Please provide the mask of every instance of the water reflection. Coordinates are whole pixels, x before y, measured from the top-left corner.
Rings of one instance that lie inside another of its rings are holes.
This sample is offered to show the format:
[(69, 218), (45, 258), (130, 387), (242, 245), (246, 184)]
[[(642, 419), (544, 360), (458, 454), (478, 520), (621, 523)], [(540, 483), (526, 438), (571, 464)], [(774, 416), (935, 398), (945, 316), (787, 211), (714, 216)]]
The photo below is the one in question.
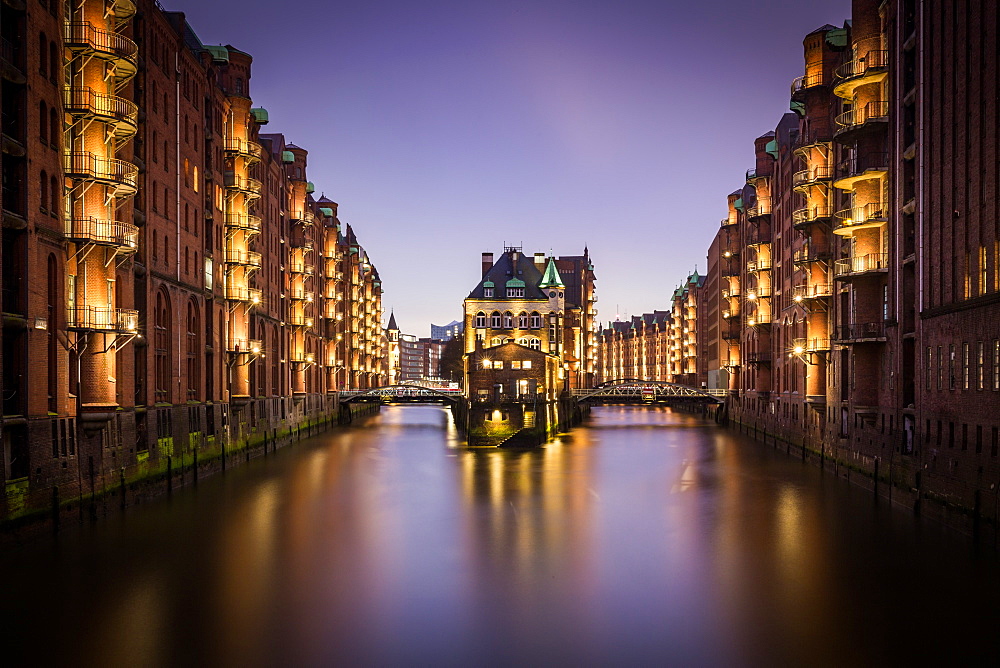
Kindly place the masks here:
[[(948, 658), (996, 650), (998, 577), (995, 560), (980, 558), (941, 528), (916, 525), (906, 513), (873, 503), (869, 494), (692, 416), (659, 409), (608, 407), (597, 409), (587, 425), (537, 451), (464, 450), (444, 408), (387, 407), (369, 422), (291, 447), (126, 516), (0, 557), (9, 585), (4, 593), (24, 611), (7, 628), (22, 640), (14, 650), (30, 646), (32, 663), (171, 665), (193, 663), (241, 665), (596, 663), (662, 663), (712, 665), (895, 663), (934, 655), (917, 640), (946, 633)], [(56, 628), (65, 643), (43, 642)]]

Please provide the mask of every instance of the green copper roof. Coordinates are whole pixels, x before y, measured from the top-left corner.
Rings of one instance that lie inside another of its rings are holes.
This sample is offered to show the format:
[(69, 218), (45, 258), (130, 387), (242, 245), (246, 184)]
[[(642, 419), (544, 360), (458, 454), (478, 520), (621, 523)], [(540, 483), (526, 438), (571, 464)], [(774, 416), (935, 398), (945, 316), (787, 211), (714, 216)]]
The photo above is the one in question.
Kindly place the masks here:
[(487, 280), (482, 283), (483, 287), (493, 288), (495, 285), (493, 281)]
[(790, 110), (796, 113), (800, 117), (805, 117), (805, 105), (802, 101), (791, 100), (789, 104)]
[(766, 152), (776, 159), (779, 157), (778, 152), (778, 144), (776, 138), (767, 143), (765, 148)]
[(739, 199), (735, 200), (733, 205), (735, 209), (742, 211), (743, 209), (743, 199), (741, 198), (737, 198)]
[(205, 45), (203, 48), (211, 54), (213, 61), (228, 63), (229, 61), (229, 51), (225, 46), (219, 45)]
[(269, 122), (269, 118), (267, 110), (263, 108), (252, 108), (250, 111), (254, 118), (257, 123), (261, 125), (265, 125)]
[(525, 287), (525, 282), (522, 280), (516, 278), (512, 278), (506, 282), (506, 287), (515, 287), (513, 288), (521, 287)]
[(539, 288), (549, 288), (551, 287), (566, 288), (560, 277), (553, 258), (550, 258), (547, 265), (541, 281), (538, 285)]
[(320, 207), (319, 211), (323, 215), (329, 217), (333, 217), (334, 213), (333, 214), (333, 209), (328, 207)]
[(825, 38), (828, 44), (835, 47), (845, 47), (847, 44), (847, 29), (839, 28), (837, 29), (827, 31)]
[(309, 181), (306, 185), (306, 194), (310, 194), (314, 193), (315, 189), (313, 182)]
[(296, 160), (294, 154), (290, 151), (282, 151), (282, 162), (288, 163), (292, 163)]

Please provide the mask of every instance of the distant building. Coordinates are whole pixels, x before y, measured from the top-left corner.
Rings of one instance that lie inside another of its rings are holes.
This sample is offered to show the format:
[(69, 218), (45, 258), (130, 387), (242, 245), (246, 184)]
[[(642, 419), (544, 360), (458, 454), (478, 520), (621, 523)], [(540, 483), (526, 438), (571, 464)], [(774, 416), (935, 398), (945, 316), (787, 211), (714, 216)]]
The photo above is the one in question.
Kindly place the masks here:
[(442, 326), (431, 324), (431, 339), (441, 341), (446, 341), (458, 338), (464, 333), (464, 323), (456, 320)]

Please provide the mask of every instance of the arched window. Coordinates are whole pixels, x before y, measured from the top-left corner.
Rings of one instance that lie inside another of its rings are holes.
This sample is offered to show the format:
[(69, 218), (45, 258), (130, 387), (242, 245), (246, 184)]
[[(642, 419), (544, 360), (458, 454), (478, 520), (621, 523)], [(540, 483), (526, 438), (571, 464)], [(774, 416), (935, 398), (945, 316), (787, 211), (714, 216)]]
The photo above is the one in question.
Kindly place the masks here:
[(527, 337), (523, 337), (517, 339), (516, 343), (523, 346), (529, 346), (529, 338)]
[(487, 315), (483, 312), (478, 312), (475, 317), (475, 328), (485, 328), (487, 325)]
[(154, 316), (154, 363), (155, 401), (160, 402), (169, 400), (170, 392), (170, 365), (171, 316), (169, 298), (164, 287), (157, 292)]
[(59, 182), (57, 176), (53, 175), (50, 181), (50, 213), (54, 216), (59, 216), (63, 194), (59, 186)]
[(525, 312), (521, 312), (518, 317), (518, 327), (523, 329), (528, 328), (529, 318), (528, 314)]
[(536, 311), (531, 313), (530, 320), (530, 327), (533, 329), (537, 329), (541, 327), (541, 315)]
[(514, 318), (513, 314), (509, 311), (508, 311), (503, 314), (503, 328), (513, 328), (514, 324)]
[(493, 337), (491, 340), (491, 346), (498, 346), (503, 344), (504, 340), (502, 337)]
[(56, 108), (53, 106), (49, 112), (49, 126), (50, 144), (54, 147), (58, 146), (61, 135), (61, 128), (59, 124), (59, 116)]
[(40, 208), (43, 213), (47, 213), (49, 204), (49, 181), (47, 173), (43, 170), (41, 171), (39, 176), (40, 194)]
[(39, 35), (39, 72), (43, 77), (48, 76), (48, 40), (45, 33), (41, 32)]
[(47, 144), (49, 132), (48, 109), (47, 104), (43, 101), (39, 101), (39, 111), (38, 115), (39, 121), (39, 135), (41, 142)]
[(491, 315), (491, 328), (501, 328), (501, 315), (498, 311), (494, 311)]
[(529, 340), (529, 347), (535, 350), (541, 350), (541, 339), (534, 337)]
[(199, 340), (200, 330), (198, 304), (192, 299), (188, 302), (187, 325), (187, 379), (188, 385), (187, 396), (188, 400), (198, 400), (201, 383), (201, 365), (199, 357), (199, 352), (201, 348)]
[(57, 48), (55, 42), (53, 41), (49, 43), (49, 78), (53, 83), (57, 83), (58, 64), (59, 62), (57, 56)]

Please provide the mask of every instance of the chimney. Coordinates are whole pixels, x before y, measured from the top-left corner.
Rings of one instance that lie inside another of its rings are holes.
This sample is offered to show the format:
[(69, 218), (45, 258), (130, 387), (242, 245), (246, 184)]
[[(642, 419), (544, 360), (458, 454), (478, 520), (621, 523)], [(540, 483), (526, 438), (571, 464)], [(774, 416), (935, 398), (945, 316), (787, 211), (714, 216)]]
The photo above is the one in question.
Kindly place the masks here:
[(545, 263), (545, 253), (534, 253), (534, 263), (540, 271), (544, 271)]
[(493, 253), (482, 253), (482, 274), (485, 278), (486, 275), (492, 267), (494, 262), (493, 257)]

